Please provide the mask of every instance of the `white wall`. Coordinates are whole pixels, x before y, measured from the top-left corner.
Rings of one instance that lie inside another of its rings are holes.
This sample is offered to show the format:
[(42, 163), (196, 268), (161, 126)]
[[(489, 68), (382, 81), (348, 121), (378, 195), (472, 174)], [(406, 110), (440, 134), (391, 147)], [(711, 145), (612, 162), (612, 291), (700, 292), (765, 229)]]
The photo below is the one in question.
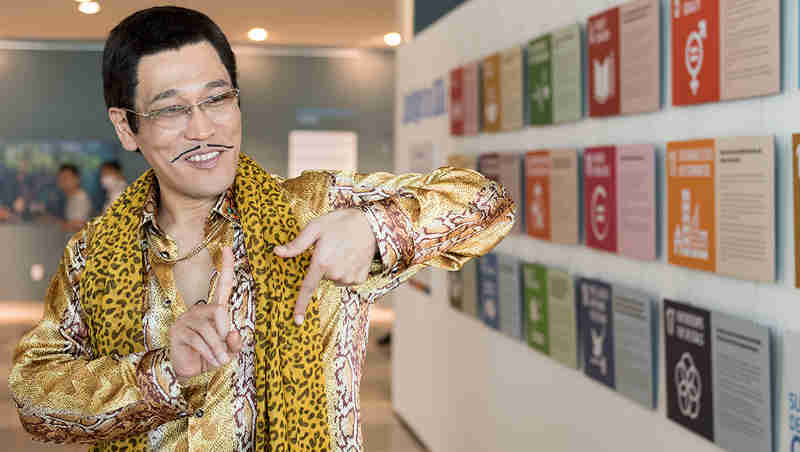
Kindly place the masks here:
[[(398, 50), (395, 125), (396, 171), (408, 169), (408, 147), (429, 136), (438, 146), (441, 160), (451, 151), (474, 154), (490, 151), (519, 151), (547, 147), (586, 147), (591, 145), (650, 143), (657, 145), (662, 159), (666, 141), (742, 135), (772, 135), (776, 136), (777, 254), (778, 281), (773, 284), (756, 284), (667, 265), (663, 232), (658, 262), (643, 263), (579, 247), (556, 246), (524, 237), (510, 237), (498, 246), (498, 251), (568, 269), (572, 273), (609, 280), (649, 291), (660, 298), (672, 298), (750, 318), (772, 327), (778, 333), (776, 349), (778, 375), (782, 369), (780, 332), (787, 328), (800, 329), (800, 293), (794, 289), (794, 247), (791, 166), (791, 133), (800, 132), (800, 98), (797, 87), (797, 2), (783, 1), (783, 92), (778, 96), (684, 108), (672, 108), (669, 81), (670, 62), (665, 58), (665, 105), (659, 113), (608, 119), (585, 119), (577, 123), (541, 128), (528, 128), (519, 132), (450, 139), (447, 115), (418, 124), (402, 125), (403, 95), (448, 75), (450, 69), (530, 39), (564, 25), (577, 22), (584, 24), (590, 15), (622, 2), (602, 0), (471, 0)], [(397, 290), (395, 333), (393, 339), (393, 407), (433, 452), (466, 451), (718, 451), (717, 447), (666, 419), (662, 338), (660, 357), (658, 411), (648, 411), (586, 378), (581, 373), (566, 368), (448, 308), (444, 273), (436, 272), (430, 300), (407, 286)], [(659, 209), (664, 210), (663, 170), (659, 178)], [(777, 433), (777, 450), (789, 451), (785, 440)], [(667, 25), (662, 46), (668, 56), (669, 29)]]

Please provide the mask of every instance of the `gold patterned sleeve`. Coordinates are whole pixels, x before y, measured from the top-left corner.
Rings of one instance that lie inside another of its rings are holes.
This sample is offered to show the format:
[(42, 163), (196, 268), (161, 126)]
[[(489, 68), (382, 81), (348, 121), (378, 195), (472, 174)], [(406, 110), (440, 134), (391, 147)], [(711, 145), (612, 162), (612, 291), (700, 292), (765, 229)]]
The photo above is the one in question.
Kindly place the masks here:
[(22, 338), (15, 352), (9, 380), (10, 393), (16, 404), (23, 427), (38, 440), (61, 443), (70, 442), (91, 443), (148, 431), (163, 423), (188, 414), (188, 407), (170, 363), (167, 348), (123, 356), (95, 356), (91, 349), (89, 333), (81, 307), (78, 285), (85, 261), (86, 230), (76, 235), (68, 244), (57, 273), (53, 278), (47, 292), (43, 317), (39, 324)]
[[(394, 175), (387, 173), (362, 174), (343, 172), (326, 172), (329, 183), (326, 199), (330, 209), (358, 207), (366, 214), (375, 235), (383, 264), (383, 276), (404, 280), (424, 265), (450, 270), (457, 270), (469, 259), (487, 253), (508, 234), (514, 223), (515, 205), (504, 187), (473, 170), (443, 167), (427, 174)], [(322, 173), (308, 174), (308, 180), (320, 181)]]

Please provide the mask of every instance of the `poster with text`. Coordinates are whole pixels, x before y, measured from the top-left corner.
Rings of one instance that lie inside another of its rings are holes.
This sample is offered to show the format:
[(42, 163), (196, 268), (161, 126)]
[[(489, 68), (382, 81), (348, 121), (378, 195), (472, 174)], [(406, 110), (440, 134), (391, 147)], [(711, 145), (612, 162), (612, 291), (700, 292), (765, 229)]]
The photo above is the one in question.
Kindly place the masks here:
[(500, 308), (499, 301), (498, 272), (498, 267), (497, 254), (490, 253), (478, 258), (478, 302), (479, 318), (488, 326), (494, 329), (499, 329)]
[(779, 439), (781, 437), (781, 443), (777, 450), (784, 452), (800, 452), (800, 361), (795, 358), (800, 352), (800, 331), (794, 330), (788, 330), (783, 333), (783, 366), (782, 389), (780, 401), (781, 419)]
[(780, 55), (780, 0), (674, 0), (672, 7), (671, 61), (673, 105), (678, 106), (745, 98), (778, 93), (780, 89), (781, 64)]
[(464, 126), (464, 136), (471, 136), (479, 133), (481, 129), (481, 113), (480, 70), (480, 66), (478, 62), (473, 62), (463, 66), (462, 83), (462, 102)]
[[(523, 200), (522, 158), (518, 153), (493, 153), (480, 156), (478, 162), (480, 172), (490, 179), (498, 182), (506, 188), (510, 194), (516, 206), (523, 206)], [(517, 215), (511, 231), (512, 234), (518, 234), (523, 231), (524, 221), (524, 216)]]
[(464, 93), (464, 71), (463, 66), (450, 71), (450, 134), (453, 136), (460, 136), (464, 135), (465, 116)]
[(667, 211), (668, 257), (670, 263), (695, 269), (714, 272), (727, 276), (764, 282), (775, 281), (775, 226), (774, 137), (738, 137), (712, 140), (700, 140), (667, 143)]
[(482, 96), (482, 131), (492, 133), (501, 131), (503, 113), (502, 108), (501, 85), (500, 81), (501, 61), (501, 55), (497, 53), (483, 59), (481, 64)]
[(661, 80), (660, 35), (660, 3), (656, 0), (637, 0), (608, 10), (590, 17), (587, 24), (587, 37), (589, 85), (589, 115), (594, 117), (657, 111), (660, 107)]
[(549, 355), (550, 351), (550, 341), (548, 311), (548, 268), (540, 264), (524, 263), (523, 268), (523, 279), (524, 287), (523, 291), (526, 325), (527, 344), (542, 353)]
[(587, 148), (584, 152), (584, 167), (584, 226), (586, 233), (586, 246), (610, 252), (617, 252), (617, 201), (616, 148), (610, 147), (603, 147)]
[(521, 292), (521, 275), (520, 260), (516, 256), (505, 254), (497, 254), (497, 269), (498, 297), (500, 308), (500, 330), (507, 335), (520, 341), (524, 340), (523, 315), (523, 298)]
[(547, 272), (547, 299), (548, 305), (547, 310), (550, 354), (553, 359), (570, 368), (576, 369), (578, 365), (577, 314), (575, 299), (575, 289), (573, 277), (566, 271), (550, 267)]
[(792, 139), (793, 159), (793, 180), (794, 202), (794, 226), (795, 248), (795, 287), (800, 288), (800, 134), (794, 134)]
[(523, 79), (523, 52), (521, 46), (515, 46), (501, 53), (501, 65), (500, 84), (502, 120), (501, 127), (501, 131), (511, 131), (520, 129), (524, 126)]
[(478, 308), (477, 293), (477, 271), (476, 262), (474, 259), (465, 263), (459, 271), (447, 272), (448, 282), (448, 295), (451, 307), (458, 310), (462, 311), (472, 317), (477, 317)]
[(663, 305), (665, 344), (665, 379), (667, 398), (667, 417), (677, 423), (714, 442), (714, 392), (712, 374), (711, 334), (710, 311), (669, 300), (665, 300)]
[(653, 319), (653, 301), (649, 294), (615, 285), (612, 288), (614, 325), (615, 367), (615, 381), (617, 391), (651, 410), (656, 407), (655, 392), (656, 351), (655, 326)]
[(541, 36), (529, 42), (527, 49), (527, 88), (529, 119), (529, 125), (547, 125), (580, 119), (582, 115), (582, 50), (580, 25), (575, 24)]
[(580, 206), (578, 158), (576, 150), (572, 149), (553, 149), (527, 152), (524, 159), (525, 179), (525, 223), (527, 234), (532, 237), (561, 244), (577, 244), (579, 240), (579, 226)]
[(584, 279), (580, 281), (580, 324), (583, 347), (583, 366), (585, 374), (591, 378), (611, 388), (615, 388), (615, 370), (614, 319), (612, 311), (612, 290), (611, 285), (597, 280)]

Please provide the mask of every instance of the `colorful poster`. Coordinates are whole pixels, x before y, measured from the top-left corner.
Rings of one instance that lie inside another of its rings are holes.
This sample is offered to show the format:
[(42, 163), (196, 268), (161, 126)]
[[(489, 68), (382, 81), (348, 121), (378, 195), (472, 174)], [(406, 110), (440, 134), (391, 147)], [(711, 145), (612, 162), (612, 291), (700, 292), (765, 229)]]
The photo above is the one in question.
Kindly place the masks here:
[[(498, 176), (497, 181), (505, 187), (509, 192), (516, 206), (523, 206), (523, 192), (524, 184), (522, 180), (522, 157), (515, 153), (504, 153), (497, 156), (497, 162), (498, 166), (497, 171)], [(518, 234), (524, 231), (524, 215), (518, 215), (515, 220), (515, 223), (511, 231), (512, 234)]]
[(603, 12), (589, 18), (587, 25), (589, 88), (589, 115), (594, 117), (657, 111), (660, 107), (661, 66), (660, 61), (660, 3), (656, 0), (638, 0)]
[(501, 59), (501, 55), (497, 53), (484, 59), (481, 64), (482, 80), (482, 130), (490, 133), (499, 132), (501, 129), (503, 112), (502, 111), (501, 82), (500, 84)]
[(611, 388), (615, 388), (615, 368), (614, 319), (612, 313), (612, 290), (611, 285), (597, 280), (582, 279), (579, 284), (581, 297), (580, 304), (580, 322), (582, 341), (584, 345), (583, 360), (584, 373), (591, 378), (606, 385)]
[(527, 47), (527, 88), (529, 119), (530, 125), (548, 125), (561, 122), (578, 120), (582, 115), (582, 51), (580, 26), (575, 24), (531, 40)]
[(66, 203), (66, 196), (58, 187), (56, 181), (59, 168), (62, 164), (72, 164), (77, 168), (80, 174), (81, 187), (87, 194), (92, 202), (92, 215), (100, 213), (106, 199), (106, 194), (100, 183), (100, 167), (104, 162), (119, 159), (121, 149), (118, 143), (99, 141), (14, 141), (0, 143), (0, 225), (31, 222), (46, 223), (64, 219)]
[(594, 248), (611, 252), (617, 252), (617, 226), (616, 149), (612, 147), (597, 147), (584, 150), (584, 218), (587, 246)]
[(672, 8), (672, 83), (673, 105), (679, 106), (773, 94), (780, 92), (780, 0), (707, 0), (674, 0)]
[(617, 391), (649, 409), (656, 408), (655, 390), (656, 353), (655, 326), (653, 315), (653, 302), (649, 295), (639, 291), (632, 290), (615, 285), (612, 289), (613, 296), (615, 379)]
[(670, 263), (695, 269), (713, 272), (728, 276), (764, 282), (775, 281), (775, 238), (774, 139), (770, 137), (741, 137), (712, 140), (701, 140), (667, 143), (667, 199), (668, 255)]
[(521, 46), (515, 46), (503, 52), (501, 56), (501, 80), (500, 84), (502, 120), (501, 129), (504, 131), (511, 131), (521, 129), (524, 123), (523, 82), (523, 54)]
[(643, 260), (655, 260), (657, 256), (656, 243), (656, 177), (655, 148), (651, 145), (628, 145), (617, 147), (616, 157), (617, 189), (617, 223), (618, 231), (617, 236), (618, 248), (617, 252), (622, 255)]
[(479, 63), (474, 62), (463, 66), (462, 90), (464, 119), (464, 136), (471, 136), (479, 133), (481, 129), (481, 107), (480, 76)]
[(489, 327), (495, 329), (499, 329), (500, 325), (498, 274), (498, 267), (497, 254), (490, 253), (483, 256), (478, 259), (478, 298), (479, 318)]
[(619, 30), (619, 8), (614, 8), (589, 18), (587, 26), (589, 77), (589, 115), (594, 117), (601, 116), (610, 116), (620, 114), (620, 80), (619, 73), (620, 69)]
[(550, 339), (548, 309), (548, 268), (542, 265), (527, 263), (523, 265), (524, 299), (527, 343), (533, 348), (544, 354), (550, 355)]
[(465, 114), (464, 95), (464, 69), (461, 67), (452, 70), (450, 73), (450, 134), (453, 136), (460, 136), (464, 135)]
[(713, 442), (714, 438), (714, 391), (712, 375), (711, 328), (709, 311), (669, 300), (664, 300), (664, 317), (667, 408), (667, 417), (677, 423)]
[(578, 162), (577, 151), (569, 149), (534, 150), (527, 153), (524, 160), (525, 178), (525, 223), (528, 236), (563, 244), (577, 244), (579, 240), (579, 215)]
[(522, 284), (521, 279), (521, 271), (519, 258), (515, 256), (504, 254), (497, 254), (498, 276), (497, 275), (498, 288), (498, 296), (500, 308), (499, 310), (502, 314), (500, 317), (500, 330), (507, 335), (522, 342), (525, 338), (523, 324), (523, 297), (521, 293)]
[(772, 367), (772, 349), (769, 329), (747, 320), (665, 299), (664, 312), (666, 363), (667, 413), (669, 418), (731, 452), (768, 451), (773, 450)]
[(548, 34), (531, 41), (527, 48), (527, 66), (529, 110), (529, 124), (534, 125), (546, 125), (553, 124), (553, 77), (552, 36)]

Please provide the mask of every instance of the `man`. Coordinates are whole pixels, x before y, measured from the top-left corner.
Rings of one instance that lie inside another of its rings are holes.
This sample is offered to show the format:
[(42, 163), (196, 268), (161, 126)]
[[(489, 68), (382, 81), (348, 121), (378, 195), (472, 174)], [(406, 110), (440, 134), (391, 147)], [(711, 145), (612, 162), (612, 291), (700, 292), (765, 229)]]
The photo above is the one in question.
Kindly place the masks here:
[(444, 168), (427, 175), (360, 174), (310, 171), (291, 181), (269, 175), (241, 151), (241, 118), (235, 60), (224, 34), (205, 15), (181, 8), (163, 7), (136, 12), (111, 31), (103, 56), (104, 89), (110, 118), (125, 149), (140, 151), (152, 168), (130, 186), (104, 215), (92, 221), (68, 243), (60, 269), (50, 286), (43, 321), (18, 345), (9, 384), (25, 428), (37, 438), (51, 441), (96, 443), (93, 450), (360, 451), (362, 444), (358, 395), (371, 303), (425, 265), (453, 269), (492, 248), (512, 227), (514, 206), (503, 188), (472, 171)]
[(122, 173), (122, 169), (120, 163), (114, 159), (103, 163), (100, 168), (100, 183), (106, 193), (106, 200), (103, 207), (103, 211), (106, 211), (110, 206), (122, 193), (127, 186), (127, 182)]
[(68, 232), (73, 233), (78, 231), (85, 225), (89, 218), (91, 213), (92, 207), (91, 199), (84, 189), (81, 187), (80, 174), (76, 166), (71, 164), (62, 164), (57, 174), (57, 184), (59, 188), (64, 194), (66, 199), (66, 203), (64, 211), (64, 219), (60, 222), (63, 229)]

